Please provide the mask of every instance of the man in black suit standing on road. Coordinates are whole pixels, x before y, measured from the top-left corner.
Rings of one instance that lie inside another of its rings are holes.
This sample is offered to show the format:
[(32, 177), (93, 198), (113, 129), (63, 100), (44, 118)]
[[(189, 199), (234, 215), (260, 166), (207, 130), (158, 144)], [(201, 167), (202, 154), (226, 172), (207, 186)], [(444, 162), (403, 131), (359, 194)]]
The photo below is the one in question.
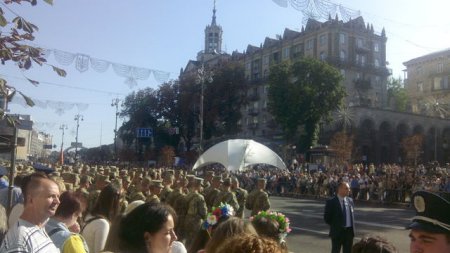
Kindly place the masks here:
[(351, 249), (353, 244), (354, 232), (354, 204), (352, 199), (348, 197), (350, 190), (348, 182), (339, 182), (336, 196), (326, 201), (324, 216), (324, 220), (330, 227), (329, 237), (331, 237), (332, 245), (332, 249), (331, 253), (339, 253), (341, 250), (341, 246), (343, 249), (343, 253), (351, 253)]

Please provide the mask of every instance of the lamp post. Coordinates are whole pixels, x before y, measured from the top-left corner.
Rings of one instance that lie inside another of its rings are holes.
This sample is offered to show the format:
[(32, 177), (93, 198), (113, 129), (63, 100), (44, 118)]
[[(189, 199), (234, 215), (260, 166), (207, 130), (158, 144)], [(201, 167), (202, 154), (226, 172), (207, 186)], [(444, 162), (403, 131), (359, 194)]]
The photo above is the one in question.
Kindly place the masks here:
[(111, 106), (114, 107), (115, 107), (116, 112), (115, 113), (115, 121), (114, 138), (114, 155), (116, 160), (117, 158), (117, 126), (119, 111), (118, 113), (118, 108), (120, 100), (117, 98), (116, 98), (112, 100)]
[(64, 163), (64, 157), (63, 153), (64, 139), (65, 130), (69, 129), (68, 128), (67, 125), (63, 124), (58, 128), (61, 130), (62, 130), (61, 147), (60, 162), (62, 166)]
[(76, 131), (76, 135), (75, 150), (75, 163), (77, 162), (78, 158), (78, 136), (79, 130), (80, 120), (83, 121), (84, 119), (83, 120), (83, 115), (79, 114), (76, 114), (74, 118), (74, 119), (77, 123)]
[(202, 56), (202, 61), (201, 68), (198, 69), (197, 78), (197, 83), (201, 85), (200, 104), (200, 113), (199, 120), (200, 124), (199, 135), (199, 149), (201, 153), (203, 150), (203, 136), (204, 114), (204, 94), (205, 84), (206, 82), (211, 83), (213, 80), (213, 73), (210, 71), (206, 70), (205, 65), (204, 56)]

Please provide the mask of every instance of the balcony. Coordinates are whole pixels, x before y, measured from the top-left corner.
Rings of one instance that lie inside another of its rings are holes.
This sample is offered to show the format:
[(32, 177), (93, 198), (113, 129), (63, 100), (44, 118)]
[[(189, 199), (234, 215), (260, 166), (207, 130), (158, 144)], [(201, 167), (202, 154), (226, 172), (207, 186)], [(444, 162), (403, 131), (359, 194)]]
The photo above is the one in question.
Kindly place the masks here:
[(370, 52), (371, 51), (370, 48), (364, 45), (358, 45), (355, 47), (355, 51), (358, 53), (362, 53), (366, 54)]
[(252, 108), (248, 109), (248, 114), (252, 116), (255, 116), (259, 114), (259, 110), (256, 108)]
[(361, 78), (354, 80), (355, 88), (361, 90), (368, 90), (372, 88), (371, 82), (370, 80), (366, 80)]

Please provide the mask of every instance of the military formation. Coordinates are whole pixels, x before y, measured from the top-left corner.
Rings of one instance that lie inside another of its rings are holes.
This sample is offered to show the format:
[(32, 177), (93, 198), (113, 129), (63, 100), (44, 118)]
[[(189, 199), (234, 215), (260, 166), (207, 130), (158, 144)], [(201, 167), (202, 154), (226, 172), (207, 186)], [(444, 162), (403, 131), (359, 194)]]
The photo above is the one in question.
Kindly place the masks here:
[[(85, 165), (77, 167), (65, 166), (59, 167), (49, 176), (58, 183), (61, 189), (74, 191), (85, 200), (87, 213), (91, 210), (96, 202), (102, 189), (110, 183), (121, 189), (120, 209), (123, 213), (129, 204), (135, 201), (152, 202), (163, 202), (173, 207), (177, 214), (177, 223), (176, 232), (179, 239), (188, 242), (192, 242), (199, 231), (203, 222), (211, 210), (222, 203), (226, 203), (233, 207), (236, 216), (244, 218), (244, 209), (248, 209), (253, 216), (260, 211), (271, 209), (268, 195), (265, 191), (266, 183), (265, 179), (259, 179), (256, 184), (255, 189), (249, 193), (245, 189), (241, 188), (238, 179), (228, 173), (220, 173), (212, 170), (204, 171), (200, 177), (182, 170), (132, 168), (134, 169), (120, 169), (115, 166), (94, 166)], [(26, 172), (27, 168), (18, 167), (19, 172)]]

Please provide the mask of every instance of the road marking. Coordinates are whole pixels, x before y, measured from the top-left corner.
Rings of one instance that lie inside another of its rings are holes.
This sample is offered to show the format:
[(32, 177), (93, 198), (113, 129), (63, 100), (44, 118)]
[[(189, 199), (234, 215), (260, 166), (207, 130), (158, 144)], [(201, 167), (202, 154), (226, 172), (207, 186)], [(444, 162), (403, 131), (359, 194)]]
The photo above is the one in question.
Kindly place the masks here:
[[(319, 234), (328, 236), (329, 234), (328, 232), (313, 230), (303, 228), (295, 227), (290, 227), (294, 230), (297, 230), (309, 232)], [(362, 239), (358, 237), (354, 237), (354, 240), (359, 240)]]
[[(357, 219), (356, 224), (360, 224), (365, 225), (377, 227), (394, 229), (401, 230), (405, 230), (405, 227), (403, 226), (390, 225), (377, 223), (361, 221), (359, 221)], [(317, 218), (323, 219), (323, 215), (309, 214), (302, 212), (292, 212), (292, 213), (301, 215), (301, 216)]]

